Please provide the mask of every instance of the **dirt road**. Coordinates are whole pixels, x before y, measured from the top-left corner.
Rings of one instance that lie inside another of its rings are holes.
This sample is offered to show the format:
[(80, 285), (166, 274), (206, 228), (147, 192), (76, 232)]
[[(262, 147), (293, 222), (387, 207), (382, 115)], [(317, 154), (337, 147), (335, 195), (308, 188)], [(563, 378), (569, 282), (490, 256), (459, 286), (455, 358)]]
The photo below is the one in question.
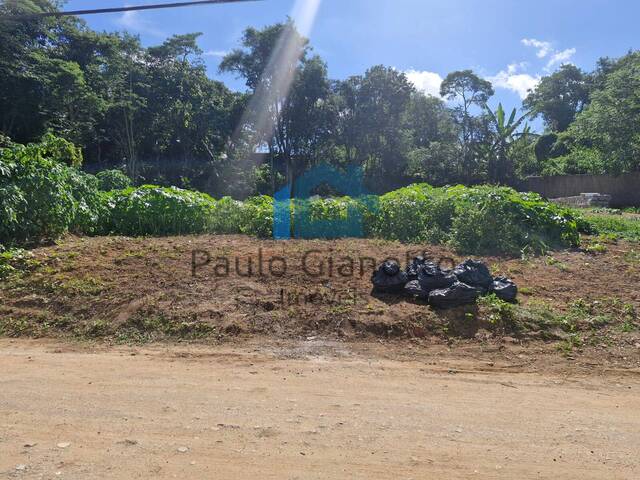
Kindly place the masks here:
[(579, 374), (520, 371), (517, 365), (427, 354), (410, 358), (393, 356), (388, 349), (369, 347), (366, 353), (348, 344), (327, 344), (317, 341), (261, 346), (255, 344), (209, 347), (157, 346), (141, 349), (68, 346), (45, 342), (0, 340), (0, 478), (70, 479), (193, 478), (330, 479), (489, 478), (640, 479), (640, 378), (631, 374)]

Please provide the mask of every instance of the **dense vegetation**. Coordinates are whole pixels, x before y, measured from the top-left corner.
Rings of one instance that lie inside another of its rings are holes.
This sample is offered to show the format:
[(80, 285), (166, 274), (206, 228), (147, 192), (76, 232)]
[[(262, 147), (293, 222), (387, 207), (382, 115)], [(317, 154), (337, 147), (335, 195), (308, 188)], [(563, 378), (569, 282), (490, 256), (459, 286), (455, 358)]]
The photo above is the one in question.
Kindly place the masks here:
[[(159, 46), (143, 47), (138, 38), (122, 33), (93, 32), (77, 17), (60, 17), (17, 22), (0, 20), (0, 144), (39, 142), (48, 131), (81, 147), (87, 172), (121, 168), (135, 184), (150, 183), (198, 189), (216, 197), (227, 195), (242, 198), (261, 193), (270, 195), (288, 179), (291, 183), (307, 167), (324, 162), (340, 167), (362, 165), (369, 190), (380, 194), (413, 183), (426, 182), (433, 185), (493, 183), (512, 184), (522, 177), (533, 174), (624, 172), (640, 168), (640, 52), (631, 52), (618, 60), (603, 58), (591, 74), (568, 64), (544, 78), (523, 103), (523, 114), (486, 106), (494, 93), (491, 83), (468, 70), (449, 73), (441, 85), (441, 99), (419, 93), (401, 71), (380, 65), (345, 80), (329, 80), (325, 63), (297, 33), (291, 22), (245, 31), (240, 48), (229, 53), (219, 65), (222, 71), (235, 73), (246, 81), (247, 91), (239, 94), (207, 76), (196, 33), (171, 37)], [(268, 62), (281, 36), (289, 35), (300, 50), (285, 68), (273, 70)], [(54, 0), (31, 0), (0, 4), (0, 18), (16, 13), (59, 8)], [(294, 71), (290, 93), (264, 87), (278, 84), (278, 70)], [(526, 120), (539, 115), (547, 127), (542, 135), (531, 133)], [(258, 146), (266, 155), (253, 154)], [(276, 126), (265, 130), (264, 123)]]
[[(273, 235), (274, 199), (268, 196), (256, 196), (240, 201), (227, 197), (216, 200), (206, 194), (177, 188), (146, 185), (135, 187), (128, 186), (121, 173), (109, 171), (97, 176), (82, 172), (76, 166), (81, 159), (76, 148), (65, 140), (50, 136), (42, 144), (16, 145), (0, 149), (0, 243), (9, 246), (32, 244), (55, 239), (67, 232), (87, 234), (157, 235), (199, 233), (241, 233), (264, 237)], [(426, 184), (415, 184), (378, 196), (297, 199), (286, 204), (293, 228), (304, 222), (326, 224), (326, 229), (313, 232), (313, 236), (329, 238), (344, 235), (340, 226), (356, 221), (361, 222), (364, 236), (411, 242), (447, 243), (461, 251), (479, 253), (518, 253), (524, 250), (540, 251), (557, 245), (570, 246), (579, 243), (577, 218), (569, 211), (544, 201), (537, 194), (521, 194), (508, 187), (468, 187), (460, 186), (436, 188)]]

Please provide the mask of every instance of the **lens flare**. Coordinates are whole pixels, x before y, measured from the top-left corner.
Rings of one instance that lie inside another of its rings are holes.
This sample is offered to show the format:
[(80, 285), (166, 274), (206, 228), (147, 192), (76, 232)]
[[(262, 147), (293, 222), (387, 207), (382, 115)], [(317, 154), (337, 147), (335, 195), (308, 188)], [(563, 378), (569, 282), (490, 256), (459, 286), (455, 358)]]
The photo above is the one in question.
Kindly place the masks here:
[(310, 34), (314, 24), (321, 0), (297, 0), (290, 15), (292, 22), (288, 23), (280, 35), (259, 83), (232, 137), (232, 147), (238, 151), (242, 151), (246, 153), (235, 159), (235, 167), (247, 172), (255, 166), (253, 153), (267, 148), (276, 130), (283, 127), (280, 122), (282, 109), (291, 89), (299, 62), (305, 50), (305, 40)]

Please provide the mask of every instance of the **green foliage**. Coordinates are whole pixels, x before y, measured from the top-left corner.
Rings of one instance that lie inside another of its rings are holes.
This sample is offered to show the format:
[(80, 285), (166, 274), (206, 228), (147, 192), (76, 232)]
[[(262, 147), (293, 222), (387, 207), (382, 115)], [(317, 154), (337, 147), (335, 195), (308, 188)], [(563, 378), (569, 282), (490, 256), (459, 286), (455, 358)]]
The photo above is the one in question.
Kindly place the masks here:
[(488, 311), (487, 319), (491, 327), (502, 332), (507, 333), (517, 332), (523, 328), (517, 318), (517, 311), (516, 306), (500, 299), (493, 293), (489, 295), (479, 297), (477, 303)]
[[(177, 188), (146, 185), (104, 192), (100, 189), (104, 181), (120, 177), (109, 172), (101, 178), (83, 173), (45, 156), (49, 152), (38, 145), (15, 145), (0, 151), (0, 190), (6, 194), (0, 198), (0, 209), (6, 213), (0, 220), (0, 240), (7, 245), (53, 240), (68, 231), (92, 235), (109, 233), (135, 236), (203, 233), (242, 234), (269, 237), (273, 233), (274, 199), (268, 196), (252, 197), (243, 202), (227, 197), (215, 200), (206, 194)], [(578, 228), (586, 229), (584, 221), (570, 211), (542, 200), (539, 195), (518, 193), (510, 188), (489, 186), (469, 187), (462, 186), (435, 188), (427, 184), (415, 184), (380, 196), (313, 198), (293, 201), (289, 206), (294, 233), (307, 237), (333, 238), (355, 234), (350, 217), (360, 223), (365, 236), (412, 242), (449, 243), (461, 252), (519, 254), (523, 249), (542, 251), (554, 246), (570, 246), (579, 244)]]
[(588, 78), (580, 69), (571, 64), (564, 64), (560, 69), (548, 76), (544, 77), (523, 102), (525, 107), (533, 111), (535, 115), (541, 115), (546, 123), (554, 132), (561, 132), (566, 130), (575, 118), (576, 114), (580, 112), (588, 102), (589, 96)]
[(112, 169), (108, 170), (103, 170), (95, 175), (99, 182), (99, 190), (106, 191), (125, 189), (131, 187), (132, 183), (131, 179), (124, 173), (120, 170), (116, 169)]
[(215, 202), (211, 214), (210, 231), (214, 233), (223, 234), (234, 234), (241, 233), (241, 228), (246, 218), (243, 203), (230, 197), (224, 197)]
[(448, 193), (456, 205), (456, 211), (451, 230), (450, 243), (458, 250), (479, 253), (501, 253), (517, 254), (526, 248), (536, 251), (544, 251), (555, 246), (575, 246), (579, 244), (579, 237), (577, 219), (571, 211), (545, 201), (536, 193), (519, 193), (510, 188), (483, 186), (469, 188), (461, 186), (449, 188)]
[(260, 238), (267, 238), (272, 236), (273, 228), (273, 219), (274, 215), (273, 198), (265, 195), (248, 198), (243, 205), (243, 220), (240, 229), (242, 233), (256, 236)]
[(372, 234), (378, 237), (411, 242), (422, 242), (449, 243), (459, 251), (473, 253), (499, 253), (518, 254), (524, 248), (543, 252), (553, 246), (570, 246), (579, 244), (578, 219), (571, 211), (545, 201), (537, 194), (523, 194), (506, 187), (493, 186), (436, 188), (423, 184), (403, 188), (381, 196)]
[(110, 233), (135, 236), (142, 235), (164, 235), (200, 233), (209, 231), (217, 204), (211, 197), (202, 193), (184, 190), (174, 187), (161, 187), (150, 185), (145, 185), (140, 187), (114, 191), (107, 193), (108, 212), (103, 219), (103, 230)]
[(32, 254), (24, 249), (16, 248), (6, 250), (0, 244), (0, 281), (6, 279), (12, 275), (31, 268), (38, 262), (32, 259)]
[(373, 235), (378, 237), (409, 242), (417, 242), (428, 241), (438, 243), (446, 240), (446, 235), (450, 230), (455, 209), (445, 190), (432, 187), (427, 184), (416, 184), (381, 195), (373, 226)]
[(640, 166), (640, 86), (640, 52), (636, 52), (626, 57), (620, 67), (605, 77), (603, 88), (592, 93), (590, 105), (578, 116), (569, 131), (575, 138), (577, 151), (582, 152), (586, 148), (597, 152), (596, 158), (600, 161), (587, 171), (597, 173), (602, 172), (615, 174), (635, 170)]
[(610, 235), (615, 237), (633, 241), (640, 241), (640, 220), (635, 216), (614, 215), (588, 214), (584, 217), (593, 227), (595, 233)]
[(358, 228), (358, 223), (362, 222), (362, 213), (364, 206), (359, 200), (346, 196), (341, 197), (325, 198), (296, 199), (293, 203), (292, 212), (292, 219), (295, 235), (304, 238), (338, 238), (356, 235), (364, 230)]
[(8, 245), (39, 242), (43, 240), (51, 240), (70, 230), (78, 229), (87, 233), (93, 233), (89, 225), (97, 220), (97, 212), (101, 203), (95, 178), (64, 164), (73, 162), (75, 147), (69, 146), (68, 142), (47, 136), (41, 144), (30, 144), (26, 146), (15, 144), (0, 151), (0, 210), (3, 214), (0, 220), (0, 241)]

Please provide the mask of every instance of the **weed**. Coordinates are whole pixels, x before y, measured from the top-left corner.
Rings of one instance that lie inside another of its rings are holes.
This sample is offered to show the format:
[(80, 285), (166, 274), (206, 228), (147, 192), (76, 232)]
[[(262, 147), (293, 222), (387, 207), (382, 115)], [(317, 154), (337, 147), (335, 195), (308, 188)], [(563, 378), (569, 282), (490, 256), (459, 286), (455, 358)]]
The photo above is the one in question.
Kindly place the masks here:
[(488, 310), (488, 322), (496, 329), (505, 332), (517, 332), (521, 330), (522, 326), (518, 321), (516, 315), (516, 307), (512, 304), (506, 302), (498, 298), (495, 294), (493, 294), (478, 298), (477, 304)]
[(584, 247), (584, 250), (588, 253), (595, 254), (599, 254), (606, 253), (608, 250), (607, 246), (601, 243), (593, 243)]
[(94, 296), (98, 295), (104, 291), (106, 287), (105, 283), (98, 279), (90, 276), (87, 276), (83, 278), (74, 278), (64, 281), (59, 284), (59, 289), (68, 294), (75, 295)]
[(558, 344), (558, 348), (563, 354), (568, 355), (572, 353), (576, 349), (581, 348), (584, 344), (582, 337), (579, 333), (571, 333), (566, 339), (562, 341)]
[(556, 257), (550, 256), (546, 256), (545, 259), (546, 264), (550, 266), (553, 266), (559, 269), (560, 271), (565, 272), (569, 271), (569, 268), (567, 264), (560, 261), (555, 258)]

